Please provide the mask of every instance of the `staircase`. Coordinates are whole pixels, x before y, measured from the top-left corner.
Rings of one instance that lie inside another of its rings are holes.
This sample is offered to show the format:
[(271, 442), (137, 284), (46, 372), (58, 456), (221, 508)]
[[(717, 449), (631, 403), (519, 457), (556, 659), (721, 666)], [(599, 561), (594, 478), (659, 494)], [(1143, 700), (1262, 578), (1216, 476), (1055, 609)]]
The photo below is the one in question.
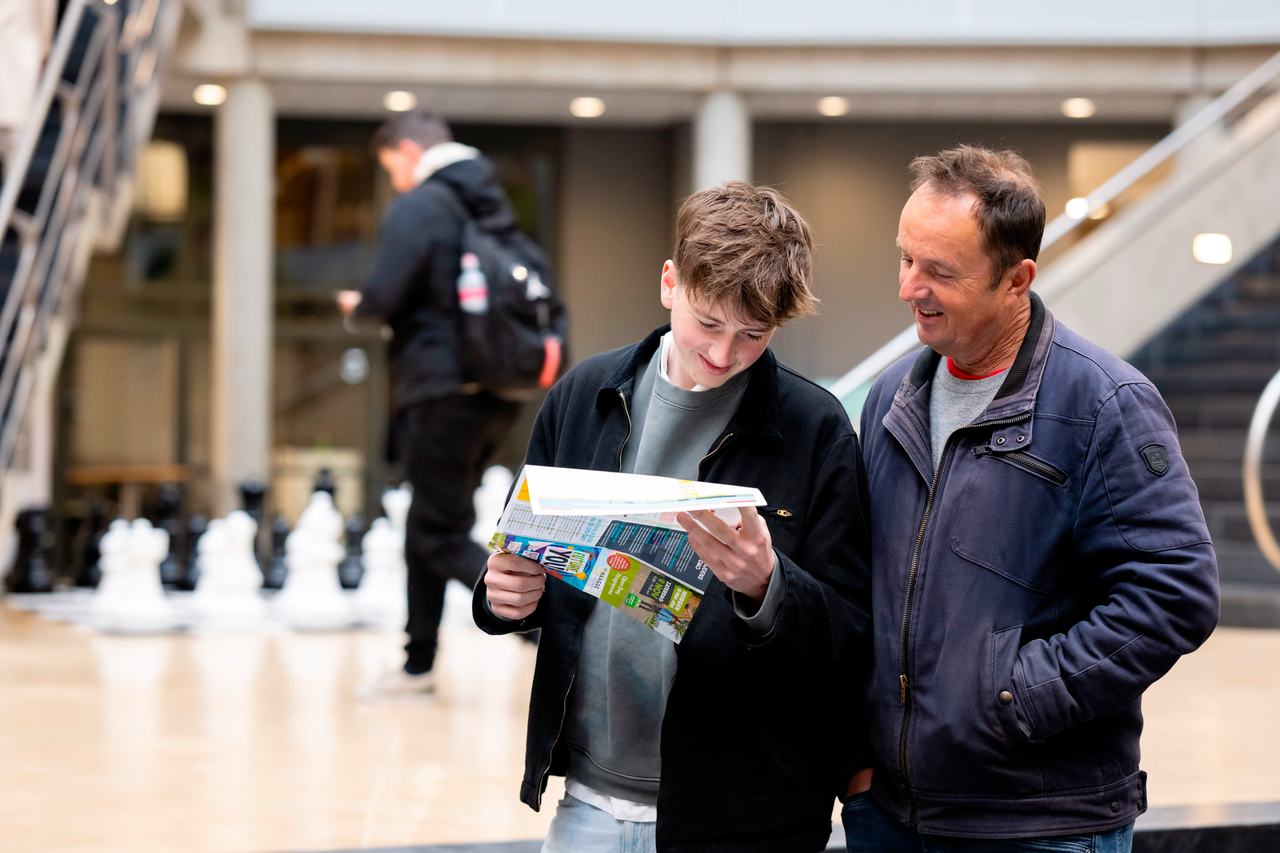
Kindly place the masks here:
[(40, 455), (49, 453), (53, 388), (92, 250), (114, 248), (122, 237), (130, 209), (135, 163), (150, 137), (159, 99), (161, 71), (181, 20), (181, 0), (69, 0), (24, 130), (0, 190), (0, 547), (8, 537), (21, 504), (47, 502), (48, 463)]
[[(1280, 628), (1280, 574), (1266, 561), (1255, 542), (1245, 513), (1241, 471), (1247, 428), (1263, 388), (1280, 367), (1280, 240), (1276, 240), (1142, 347), (1129, 360), (1157, 385), (1177, 420), (1183, 452), (1195, 480), (1217, 553), (1224, 596), (1224, 624)], [(1280, 528), (1280, 436), (1272, 434), (1264, 452), (1263, 487), (1273, 528)]]

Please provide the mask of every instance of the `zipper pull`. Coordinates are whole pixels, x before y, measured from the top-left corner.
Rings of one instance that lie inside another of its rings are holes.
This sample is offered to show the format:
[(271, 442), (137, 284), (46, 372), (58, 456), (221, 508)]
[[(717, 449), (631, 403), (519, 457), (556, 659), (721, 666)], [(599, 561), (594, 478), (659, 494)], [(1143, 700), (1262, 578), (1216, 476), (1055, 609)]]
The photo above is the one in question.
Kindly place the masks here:
[(993, 451), (990, 444), (984, 444), (986, 445), (975, 446), (972, 451), (973, 455), (980, 458), (987, 455), (991, 454)]
[(903, 673), (900, 677), (900, 703), (905, 704), (908, 686), (907, 676)]

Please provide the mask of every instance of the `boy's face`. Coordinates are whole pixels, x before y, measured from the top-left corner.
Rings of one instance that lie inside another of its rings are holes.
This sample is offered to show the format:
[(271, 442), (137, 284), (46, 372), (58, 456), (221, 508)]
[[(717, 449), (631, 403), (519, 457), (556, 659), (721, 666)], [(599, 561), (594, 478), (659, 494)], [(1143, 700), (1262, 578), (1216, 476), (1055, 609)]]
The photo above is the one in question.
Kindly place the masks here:
[(740, 316), (727, 305), (691, 300), (686, 290), (678, 284), (673, 263), (668, 261), (664, 264), (661, 280), (661, 299), (663, 306), (671, 310), (673, 345), (667, 368), (671, 381), (680, 387), (690, 389), (698, 385), (708, 388), (718, 387), (734, 376), (751, 367), (767, 347), (777, 327)]
[(425, 149), (413, 141), (405, 139), (399, 141), (395, 147), (383, 148), (378, 151), (379, 162), (389, 175), (392, 187), (398, 193), (402, 194), (415, 188), (417, 184), (414, 174), (419, 161)]

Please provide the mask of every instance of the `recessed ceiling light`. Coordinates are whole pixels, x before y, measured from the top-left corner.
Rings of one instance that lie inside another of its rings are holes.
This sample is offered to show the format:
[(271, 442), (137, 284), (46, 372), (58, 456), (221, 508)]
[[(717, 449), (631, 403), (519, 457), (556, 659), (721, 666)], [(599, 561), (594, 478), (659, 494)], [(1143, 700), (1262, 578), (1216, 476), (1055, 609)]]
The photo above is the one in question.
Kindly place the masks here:
[(1070, 218), (1078, 220), (1082, 219), (1089, 214), (1089, 202), (1087, 198), (1081, 197), (1069, 199), (1065, 206), (1065, 212)]
[(215, 84), (203, 84), (196, 87), (193, 93), (193, 99), (199, 104), (207, 106), (216, 106), (225, 102), (227, 95), (227, 91), (223, 86)]
[(413, 93), (400, 90), (387, 92), (384, 96), (383, 103), (386, 110), (397, 112), (406, 112), (414, 109), (417, 105), (417, 98)]
[(1097, 109), (1095, 102), (1091, 99), (1083, 97), (1075, 97), (1064, 100), (1061, 105), (1061, 111), (1063, 115), (1069, 118), (1082, 119), (1091, 117), (1096, 113)]
[(850, 106), (848, 99), (840, 96), (828, 96), (820, 99), (817, 104), (817, 110), (822, 116), (835, 117), (846, 115), (849, 111)]
[(1202, 263), (1220, 265), (1230, 263), (1233, 253), (1231, 240), (1228, 235), (1216, 233), (1202, 233), (1195, 236), (1193, 240), (1193, 258)]
[(593, 118), (601, 116), (605, 111), (605, 104), (603, 100), (597, 97), (578, 97), (571, 100), (569, 108), (572, 115), (583, 118)]

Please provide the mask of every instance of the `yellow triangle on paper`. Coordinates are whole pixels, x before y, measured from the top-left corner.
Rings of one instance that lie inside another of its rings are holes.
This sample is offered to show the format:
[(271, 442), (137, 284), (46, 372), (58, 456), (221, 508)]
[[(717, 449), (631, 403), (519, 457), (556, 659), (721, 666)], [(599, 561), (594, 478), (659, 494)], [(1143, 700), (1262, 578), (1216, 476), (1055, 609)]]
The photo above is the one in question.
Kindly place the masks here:
[(521, 485), (517, 497), (518, 500), (526, 502), (530, 502), (530, 498), (528, 486), (527, 478), (522, 478)]

